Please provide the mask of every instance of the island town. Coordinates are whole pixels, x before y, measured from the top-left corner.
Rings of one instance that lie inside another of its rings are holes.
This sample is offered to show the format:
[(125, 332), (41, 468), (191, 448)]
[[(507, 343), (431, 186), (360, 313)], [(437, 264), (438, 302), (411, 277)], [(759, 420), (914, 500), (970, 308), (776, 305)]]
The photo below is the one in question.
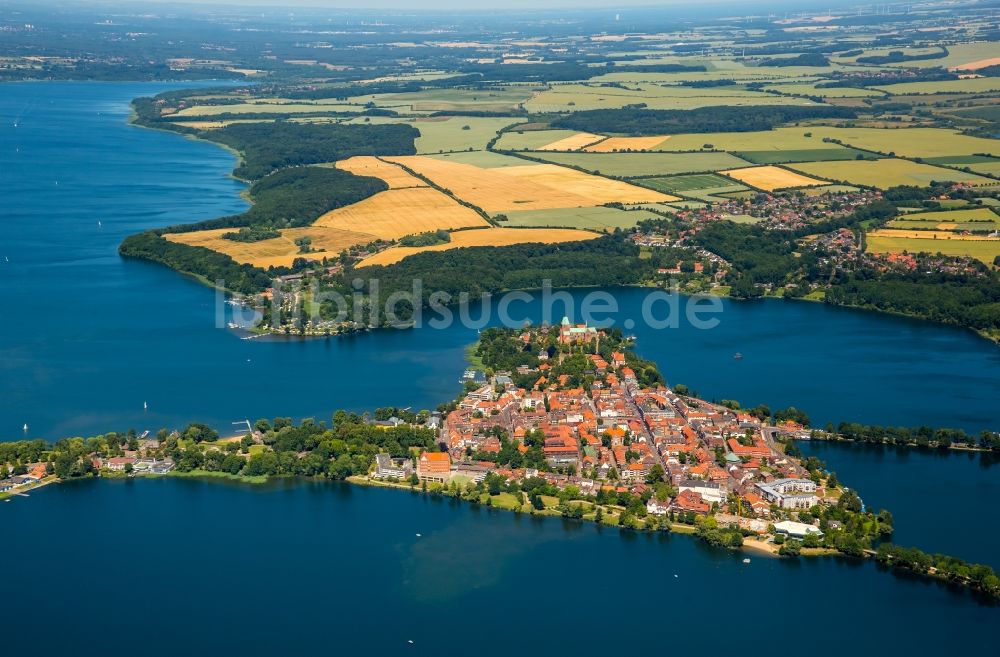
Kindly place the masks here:
[(814, 457), (802, 458), (794, 440), (816, 437), (805, 415), (794, 409), (772, 412), (765, 406), (742, 410), (736, 401), (709, 402), (694, 395), (683, 384), (668, 386), (655, 364), (636, 355), (631, 337), (564, 319), (556, 326), (485, 329), (469, 355), (474, 365), (462, 375), (463, 393), (434, 412), (384, 407), (364, 416), (338, 410), (330, 423), (284, 418), (258, 421), (245, 434), (223, 439), (208, 425), (192, 424), (181, 431), (111, 433), (86, 439), (0, 443), (0, 499), (10, 500), (42, 485), (91, 476), (116, 477), (184, 476), (232, 478), (257, 484), (275, 476), (323, 477), (368, 486), (399, 488), (427, 495), (444, 495), (501, 510), (585, 521), (632, 531), (687, 533), (717, 547), (784, 557), (835, 555), (875, 559), (882, 567), (903, 569), (966, 586), (988, 596), (1000, 595), (1000, 581), (990, 567), (891, 544), (894, 523), (890, 511), (869, 509), (857, 492), (845, 486)]

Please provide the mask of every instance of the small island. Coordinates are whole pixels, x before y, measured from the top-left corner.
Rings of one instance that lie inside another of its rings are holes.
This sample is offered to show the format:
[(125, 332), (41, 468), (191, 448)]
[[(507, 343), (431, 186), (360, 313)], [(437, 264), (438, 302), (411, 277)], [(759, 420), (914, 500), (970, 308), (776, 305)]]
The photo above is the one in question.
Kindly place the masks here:
[[(765, 406), (742, 410), (736, 402), (713, 403), (696, 397), (683, 385), (668, 386), (656, 365), (634, 353), (632, 340), (616, 329), (604, 330), (563, 319), (559, 326), (485, 329), (469, 354), (473, 366), (463, 375), (461, 395), (433, 412), (381, 407), (371, 415), (336, 411), (329, 423), (285, 418), (257, 421), (244, 435), (224, 438), (206, 424), (192, 424), (180, 431), (161, 430), (156, 436), (111, 433), (96, 437), (0, 443), (0, 500), (51, 483), (83, 477), (220, 477), (260, 484), (271, 477), (314, 477), (450, 497), (511, 512), (587, 521), (628, 531), (689, 533), (714, 546), (788, 558), (827, 555), (874, 559), (883, 567), (900, 569), (957, 583), (990, 598), (1000, 597), (1000, 581), (991, 567), (892, 544), (893, 518), (889, 511), (867, 508), (858, 492), (846, 487), (815, 457), (802, 458), (794, 440), (811, 436), (805, 415), (794, 409), (772, 412)], [(997, 435), (983, 435), (979, 449), (993, 449), (999, 444)]]

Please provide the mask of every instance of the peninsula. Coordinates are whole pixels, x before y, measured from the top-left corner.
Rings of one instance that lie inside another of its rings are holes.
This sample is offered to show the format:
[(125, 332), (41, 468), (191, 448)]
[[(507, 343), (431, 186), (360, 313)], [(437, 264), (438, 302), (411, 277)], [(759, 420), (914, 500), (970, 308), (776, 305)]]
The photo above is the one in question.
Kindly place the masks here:
[[(591, 522), (631, 531), (688, 533), (718, 548), (750, 550), (783, 557), (832, 555), (875, 559), (880, 565), (956, 582), (991, 598), (1000, 596), (1000, 580), (990, 567), (892, 544), (893, 518), (889, 511), (866, 508), (860, 493), (845, 486), (814, 457), (802, 458), (793, 440), (808, 437), (807, 419), (793, 408), (772, 413), (765, 407), (741, 410), (736, 402), (712, 403), (689, 394), (683, 385), (668, 386), (654, 363), (638, 357), (620, 331), (571, 324), (565, 317), (558, 327), (483, 330), (472, 356), (480, 368), (466, 371), (460, 396), (432, 412), (383, 407), (366, 416), (337, 411), (329, 423), (306, 419), (297, 424), (290, 418), (257, 421), (244, 435), (222, 440), (213, 428), (195, 423), (180, 431), (162, 430), (154, 437), (112, 433), (87, 439), (71, 438), (50, 444), (40, 440), (0, 443), (0, 465), (9, 475), (0, 482), (0, 495), (10, 497), (44, 484), (84, 477), (205, 476), (262, 482), (271, 477), (317, 477), (447, 496), (498, 509)], [(1000, 435), (983, 436), (983, 447), (997, 448)]]

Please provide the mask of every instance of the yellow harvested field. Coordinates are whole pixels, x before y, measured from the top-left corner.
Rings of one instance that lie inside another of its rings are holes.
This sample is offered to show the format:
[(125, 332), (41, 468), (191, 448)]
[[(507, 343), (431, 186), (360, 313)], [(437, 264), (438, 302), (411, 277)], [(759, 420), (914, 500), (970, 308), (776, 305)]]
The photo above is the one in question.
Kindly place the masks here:
[(587, 240), (597, 238), (597, 234), (583, 230), (565, 229), (487, 228), (488, 229), (459, 231), (451, 233), (451, 242), (425, 247), (393, 247), (373, 255), (360, 262), (358, 267), (393, 264), (412, 254), (427, 251), (440, 251), (465, 247), (502, 246), (526, 243), (556, 243)]
[(220, 129), (225, 127), (232, 122), (226, 121), (185, 121), (183, 122), (176, 122), (175, 125), (193, 129), (205, 130)]
[(796, 187), (817, 186), (830, 184), (824, 181), (815, 179), (774, 166), (759, 166), (723, 171), (721, 173), (756, 188), (771, 191)]
[[(238, 262), (248, 264), (265, 269), (271, 266), (291, 266), (295, 258), (306, 257), (319, 260), (325, 257), (337, 257), (343, 249), (356, 245), (370, 243), (376, 239), (375, 235), (332, 228), (307, 227), (282, 231), (281, 237), (255, 242), (240, 242), (221, 238), (224, 233), (237, 231), (237, 228), (228, 228), (163, 235), (169, 241), (199, 247), (205, 247), (228, 255)], [(313, 252), (302, 255), (293, 240), (306, 235), (311, 238)]]
[(589, 133), (577, 133), (577, 134), (558, 140), (540, 147), (536, 150), (543, 151), (574, 151), (588, 146), (603, 139), (603, 136)]
[(895, 229), (880, 229), (867, 233), (870, 237), (903, 238), (914, 239), (937, 240), (978, 241), (987, 241), (996, 242), (999, 238), (982, 235), (959, 235), (949, 231), (941, 230), (917, 230)]
[(983, 59), (971, 62), (954, 67), (952, 70), (956, 70), (973, 71), (993, 66), (1000, 65), (1000, 57), (992, 57), (994, 58)]
[(379, 159), (373, 156), (355, 156), (348, 159), (335, 162), (336, 168), (361, 176), (377, 177), (386, 182), (391, 189), (395, 189), (411, 187), (427, 187), (423, 181), (407, 172), (397, 165)]
[(651, 136), (647, 137), (612, 137), (584, 149), (589, 152), (643, 151), (650, 150), (657, 147), (670, 138), (669, 136)]
[(532, 210), (599, 206), (610, 202), (635, 203), (673, 201), (677, 198), (656, 191), (551, 164), (537, 164), (489, 168), (481, 168), (474, 165), (422, 156), (404, 156), (386, 159), (400, 163), (453, 193), (457, 197), (491, 213), (519, 210)]
[[(208, 248), (228, 255), (238, 262), (264, 268), (271, 266), (291, 266), (294, 260), (301, 257), (317, 260), (327, 257), (336, 257), (346, 248), (370, 243), (378, 239), (395, 240), (408, 235), (436, 230), (475, 227), (489, 227), (488, 223), (476, 212), (460, 204), (437, 190), (425, 186), (390, 189), (356, 203), (324, 214), (311, 226), (281, 230), (281, 237), (255, 242), (242, 242), (224, 239), (222, 235), (239, 229), (230, 228), (163, 235), (169, 241)], [(310, 238), (312, 251), (304, 255), (294, 241), (303, 237)]]
[(370, 234), (382, 239), (394, 240), (408, 235), (442, 229), (446, 230), (490, 225), (477, 212), (458, 203), (447, 195), (429, 187), (410, 187), (384, 191), (354, 204), (328, 212), (315, 221), (311, 228), (331, 228), (347, 231)]

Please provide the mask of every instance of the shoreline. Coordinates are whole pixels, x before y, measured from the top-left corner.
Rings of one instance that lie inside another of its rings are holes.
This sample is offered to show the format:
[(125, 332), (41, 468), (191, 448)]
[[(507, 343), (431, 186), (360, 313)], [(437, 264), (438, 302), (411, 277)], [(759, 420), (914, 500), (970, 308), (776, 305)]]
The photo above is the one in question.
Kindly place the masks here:
[[(142, 473), (129, 476), (121, 473), (99, 475), (96, 479), (164, 479), (168, 478), (201, 480), (207, 483), (240, 483), (253, 487), (284, 480), (300, 483), (312, 481), (343, 484), (365, 488), (388, 489), (426, 496), (447, 497), (469, 504), (517, 515), (526, 514), (534, 517), (573, 520), (592, 525), (599, 529), (605, 528), (640, 534), (672, 534), (688, 536), (718, 549), (731, 553), (743, 553), (748, 560), (754, 556), (785, 561), (801, 558), (816, 558), (827, 557), (876, 563), (876, 567), (896, 570), (893, 566), (878, 562), (875, 550), (867, 549), (859, 556), (848, 555), (831, 548), (801, 548), (798, 555), (781, 555), (777, 544), (760, 538), (744, 537), (742, 545), (736, 548), (714, 545), (698, 536), (696, 527), (680, 523), (669, 524), (664, 528), (630, 528), (586, 517), (567, 518), (554, 509), (537, 510), (522, 499), (522, 506), (526, 505), (528, 510), (468, 500), (457, 494), (449, 495), (440, 485), (426, 490), (406, 483), (373, 479), (366, 475), (352, 475), (342, 480), (331, 480), (321, 477), (309, 477), (292, 475), (251, 477), (215, 471), (194, 470), (187, 472), (172, 471), (165, 474)], [(985, 596), (987, 600), (995, 600), (989, 594), (971, 586), (970, 582), (956, 581), (940, 574), (932, 568), (925, 573), (902, 567), (897, 570), (944, 584), (957, 584), (976, 597)], [(47, 485), (62, 481), (51, 475), (27, 490), (36, 490)], [(595, 508), (609, 510), (604, 517), (612, 517), (613, 507), (593, 504)], [(17, 494), (5, 493), (0, 495), (0, 501), (8, 502)]]
[[(921, 315), (860, 305), (831, 303), (824, 299), (809, 298), (805, 296), (788, 299), (782, 294), (768, 294), (748, 299), (739, 299), (728, 293), (719, 293), (711, 288), (706, 291), (698, 293), (738, 301), (751, 301), (759, 299), (776, 299), (820, 303), (832, 307), (844, 308), (878, 314), (889, 315), (944, 326), (949, 326), (971, 332), (1000, 348), (1000, 334), (992, 334), (988, 331), (956, 323), (939, 321)], [(178, 131), (141, 121), (134, 108), (132, 99), (127, 123), (140, 128), (169, 133), (193, 140), (211, 144), (228, 152), (236, 158), (235, 167), (227, 174), (230, 178), (244, 184), (245, 188), (239, 194), (240, 198), (252, 205), (248, 193), (251, 183), (235, 176), (233, 172), (244, 160), (242, 153), (227, 145), (204, 138), (196, 134)], [(340, 336), (339, 332), (305, 334), (301, 333), (284, 333), (280, 330), (268, 329), (264, 333), (307, 339)], [(189, 276), (213, 289), (221, 289), (227, 293), (235, 295), (239, 293), (227, 288), (220, 288), (197, 274), (160, 262), (165, 266), (183, 275)], [(622, 287), (632, 287), (656, 289), (661, 286), (647, 282), (626, 285)], [(531, 292), (542, 288), (531, 287), (507, 290), (499, 290), (495, 294), (519, 291)], [(603, 287), (598, 285), (588, 286), (582, 285), (558, 289), (595, 288)], [(150, 229), (154, 232), (161, 229)], [(348, 332), (352, 334), (358, 331)]]

